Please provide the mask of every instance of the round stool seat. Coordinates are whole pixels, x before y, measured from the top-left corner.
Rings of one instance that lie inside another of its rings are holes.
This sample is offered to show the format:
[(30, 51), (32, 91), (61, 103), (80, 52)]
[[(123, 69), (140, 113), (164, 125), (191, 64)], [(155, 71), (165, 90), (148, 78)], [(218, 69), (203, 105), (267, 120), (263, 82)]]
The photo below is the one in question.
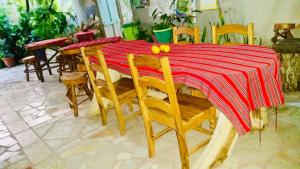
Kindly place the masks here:
[(65, 85), (77, 85), (82, 84), (87, 82), (87, 79), (86, 72), (71, 72), (73, 73), (68, 73), (63, 75), (61, 78), (61, 79)]
[(36, 57), (32, 55), (33, 56), (29, 56), (22, 59), (23, 63), (26, 64), (31, 64), (35, 62), (36, 61), (37, 61)]

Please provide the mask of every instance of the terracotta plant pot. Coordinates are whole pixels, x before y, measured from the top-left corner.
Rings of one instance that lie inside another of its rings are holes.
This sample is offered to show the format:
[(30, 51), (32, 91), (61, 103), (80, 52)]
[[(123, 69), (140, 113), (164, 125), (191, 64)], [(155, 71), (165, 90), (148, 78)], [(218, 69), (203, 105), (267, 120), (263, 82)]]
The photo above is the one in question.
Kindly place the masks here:
[(15, 58), (11, 57), (4, 57), (6, 58), (2, 58), (2, 59), (4, 63), (7, 67), (11, 67), (15, 65), (16, 61), (15, 62)]

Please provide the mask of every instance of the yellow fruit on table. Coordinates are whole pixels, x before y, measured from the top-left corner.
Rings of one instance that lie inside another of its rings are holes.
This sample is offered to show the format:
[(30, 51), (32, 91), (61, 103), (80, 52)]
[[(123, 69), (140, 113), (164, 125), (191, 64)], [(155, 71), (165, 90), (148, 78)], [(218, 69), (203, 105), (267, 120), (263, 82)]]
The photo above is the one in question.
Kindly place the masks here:
[(164, 45), (163, 50), (163, 52), (167, 52), (165, 53), (170, 52), (171, 49), (169, 45)]
[(160, 51), (160, 47), (159, 47), (155, 45), (151, 47), (152, 53), (155, 54), (159, 54), (161, 50)]
[(163, 51), (164, 51), (164, 49), (166, 45), (160, 45), (160, 50)]

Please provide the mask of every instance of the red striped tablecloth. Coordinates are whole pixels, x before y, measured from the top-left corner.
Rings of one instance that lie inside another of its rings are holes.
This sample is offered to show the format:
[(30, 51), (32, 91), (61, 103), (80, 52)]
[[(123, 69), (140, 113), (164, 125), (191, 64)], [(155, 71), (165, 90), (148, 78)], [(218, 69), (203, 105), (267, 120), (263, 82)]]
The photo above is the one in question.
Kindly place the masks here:
[[(272, 49), (264, 47), (243, 45), (237, 46), (221, 46), (210, 44), (192, 44), (190, 45), (171, 45), (171, 52), (167, 53), (161, 53), (156, 56), (168, 56), (170, 61), (174, 81), (177, 83), (182, 83), (188, 86), (199, 89), (219, 110), (223, 112), (232, 123), (240, 135), (250, 131), (251, 127), (250, 115), (249, 112), (258, 108), (263, 107), (277, 106), (284, 103), (283, 93), (281, 87), (281, 79), (279, 71), (280, 63), (275, 52)], [(141, 54), (152, 54), (151, 49), (152, 44), (144, 41), (120, 41), (118, 42), (104, 46), (103, 50), (107, 63), (111, 68), (126, 74), (130, 75), (130, 71), (127, 59), (128, 53)], [(152, 75), (161, 76), (161, 72), (156, 71), (148, 68), (140, 68), (141, 73), (145, 75)]]

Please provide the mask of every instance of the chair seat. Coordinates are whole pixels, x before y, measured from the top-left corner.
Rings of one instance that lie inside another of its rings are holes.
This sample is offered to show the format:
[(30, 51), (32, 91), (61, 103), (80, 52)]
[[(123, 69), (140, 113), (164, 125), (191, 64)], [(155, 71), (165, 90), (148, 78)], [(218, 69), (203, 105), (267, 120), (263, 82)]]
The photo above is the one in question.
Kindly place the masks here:
[[(121, 79), (113, 83), (117, 96), (119, 100), (123, 100), (127, 97), (128, 98), (136, 97), (135, 87), (132, 79), (128, 78), (121, 78)], [(100, 88), (100, 93), (101, 93), (103, 97), (105, 97), (109, 99), (112, 99), (111, 94), (107, 86), (102, 86), (104, 87)]]
[(35, 56), (33, 55), (31, 56), (29, 56), (22, 59), (22, 62), (25, 64), (29, 64), (33, 63), (37, 60)]
[(78, 85), (84, 83), (88, 82), (87, 81), (87, 79), (86, 72), (71, 72), (73, 73), (68, 73), (63, 75), (61, 78), (61, 79), (65, 85)]
[(209, 108), (213, 106), (207, 99), (189, 95), (179, 93), (178, 95), (177, 93), (177, 98), (179, 106), (181, 116), (183, 120), (188, 121), (195, 116), (199, 114), (199, 112), (206, 112)]
[[(209, 109), (213, 106), (207, 99), (189, 95), (180, 93), (178, 93), (177, 96), (178, 103), (180, 111), (181, 118), (187, 123), (194, 120), (194, 118), (208, 118)], [(150, 108), (149, 107), (149, 111), (151, 115), (152, 119), (156, 119), (157, 121), (167, 125), (171, 124), (171, 126), (168, 126), (173, 128), (175, 127), (174, 122), (171, 122), (172, 120), (169, 115), (168, 115), (164, 112), (158, 109)], [(164, 101), (169, 102), (167, 97)], [(204, 116), (197, 116), (201, 114), (205, 115)]]

